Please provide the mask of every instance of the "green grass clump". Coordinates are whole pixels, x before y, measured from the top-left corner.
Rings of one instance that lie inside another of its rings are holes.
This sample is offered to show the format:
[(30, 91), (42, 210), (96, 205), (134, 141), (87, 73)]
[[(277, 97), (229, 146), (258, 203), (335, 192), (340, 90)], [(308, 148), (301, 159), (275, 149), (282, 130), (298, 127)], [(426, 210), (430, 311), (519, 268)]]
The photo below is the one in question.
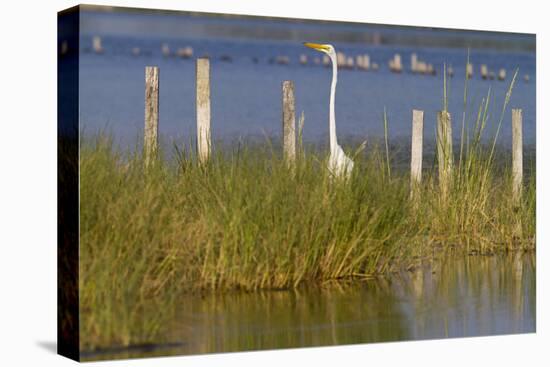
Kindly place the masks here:
[(426, 171), (416, 200), (411, 200), (408, 172), (393, 171), (391, 178), (387, 173), (388, 160), (382, 149), (370, 148), (355, 157), (355, 168), (349, 181), (333, 180), (325, 168), (325, 156), (311, 153), (301, 155), (293, 169), (268, 147), (251, 146), (214, 154), (208, 164), (202, 166), (183, 155), (176, 161), (157, 160), (147, 169), (140, 154), (123, 154), (114, 148), (106, 137), (81, 142), (80, 162), (80, 290), (82, 348), (89, 348), (104, 345), (129, 345), (153, 340), (181, 295), (187, 292), (235, 289), (250, 290), (294, 287), (303, 282), (316, 282), (349, 277), (366, 277), (412, 267), (420, 260), (432, 257), (435, 248), (453, 247), (464, 251), (489, 253), (517, 249), (533, 249), (535, 228), (535, 180), (528, 180), (520, 206), (511, 203), (511, 182), (507, 167), (497, 169), (488, 159), (487, 149), (468, 155), (464, 161), (476, 158), (469, 169), (457, 169), (449, 197), (443, 201), (438, 193), (437, 177)]

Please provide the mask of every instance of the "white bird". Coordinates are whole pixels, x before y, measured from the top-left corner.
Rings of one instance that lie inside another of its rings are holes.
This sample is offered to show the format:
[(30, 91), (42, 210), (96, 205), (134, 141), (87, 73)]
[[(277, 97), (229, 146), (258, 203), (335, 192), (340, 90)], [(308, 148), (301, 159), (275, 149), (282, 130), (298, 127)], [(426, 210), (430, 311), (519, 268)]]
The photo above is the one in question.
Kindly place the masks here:
[(329, 171), (336, 177), (349, 177), (353, 169), (354, 163), (344, 152), (337, 142), (335, 114), (335, 95), (337, 80), (337, 65), (336, 52), (333, 46), (329, 44), (304, 43), (304, 45), (308, 47), (324, 53), (328, 55), (331, 61), (333, 74), (332, 79), (330, 95), (329, 112), (329, 125), (330, 147), (330, 154), (328, 164)]

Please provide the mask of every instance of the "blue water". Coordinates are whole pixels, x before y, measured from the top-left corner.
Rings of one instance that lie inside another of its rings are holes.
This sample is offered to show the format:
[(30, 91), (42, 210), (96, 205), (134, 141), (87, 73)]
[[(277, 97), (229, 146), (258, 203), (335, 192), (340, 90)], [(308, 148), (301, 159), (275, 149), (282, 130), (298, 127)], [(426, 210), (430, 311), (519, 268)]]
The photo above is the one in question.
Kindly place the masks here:
[[(80, 78), (80, 118), (85, 132), (92, 133), (102, 129), (110, 131), (121, 145), (132, 145), (141, 140), (144, 110), (144, 69), (148, 64), (160, 67), (160, 133), (164, 142), (191, 142), (195, 135), (195, 59), (166, 58), (161, 55), (161, 44), (167, 43), (173, 51), (180, 47), (191, 46), (194, 50), (194, 57), (208, 55), (211, 59), (212, 129), (213, 139), (230, 141), (240, 137), (279, 136), (281, 131), (281, 84), (283, 80), (293, 80), (295, 84), (296, 110), (305, 114), (304, 140), (315, 142), (325, 141), (328, 133), (328, 106), (331, 72), (328, 68), (313, 65), (303, 66), (298, 63), (299, 54), (306, 54), (310, 58), (321, 55), (305, 47), (298, 41), (221, 37), (215, 38), (204, 36), (204, 30), (211, 26), (212, 20), (192, 20), (191, 31), (184, 36), (153, 28), (155, 22), (161, 22), (169, 15), (156, 15), (146, 24), (154, 30), (145, 36), (147, 30), (120, 32), (120, 28), (133, 29), (126, 24), (117, 28), (117, 21), (132, 19), (133, 15), (119, 15), (96, 13), (83, 14), (89, 18), (81, 39)], [(452, 114), (455, 139), (459, 136), (463, 110), (464, 79), (467, 50), (459, 48), (436, 48), (335, 43), (336, 49), (352, 56), (367, 53), (380, 67), (379, 72), (340, 69), (336, 97), (337, 132), (340, 138), (367, 139), (384, 135), (383, 112), (387, 110), (390, 140), (410, 136), (412, 108), (425, 110), (425, 140), (434, 139), (436, 113), (443, 106), (443, 64), (452, 65), (456, 76), (448, 80), (449, 110)], [(468, 90), (467, 115), (472, 124), (482, 98), (491, 90), (490, 118), (486, 137), (492, 136), (500, 117), (505, 95), (515, 69), (519, 67), (519, 74), (503, 121), (499, 142), (508, 146), (511, 140), (511, 108), (523, 108), (524, 138), (527, 144), (535, 142), (535, 105), (536, 77), (534, 52), (472, 49), (469, 57), (474, 66), (474, 78), (469, 81)], [(438, 76), (422, 76), (409, 73), (410, 56), (414, 51), (421, 60), (434, 64)], [(481, 80), (478, 66), (483, 63), (496, 73), (501, 67), (507, 70), (507, 81)], [(406, 72), (395, 75), (388, 70), (388, 60), (396, 53), (400, 53)], [(92, 34), (102, 35), (103, 55), (90, 52)], [(279, 65), (268, 61), (279, 55), (287, 55), (290, 59), (290, 65)], [(141, 56), (132, 56), (132, 47), (140, 47)], [(231, 63), (220, 60), (222, 55), (231, 56)], [(529, 75), (530, 81), (524, 82), (523, 75)], [(408, 32), (401, 28), (394, 32)]]

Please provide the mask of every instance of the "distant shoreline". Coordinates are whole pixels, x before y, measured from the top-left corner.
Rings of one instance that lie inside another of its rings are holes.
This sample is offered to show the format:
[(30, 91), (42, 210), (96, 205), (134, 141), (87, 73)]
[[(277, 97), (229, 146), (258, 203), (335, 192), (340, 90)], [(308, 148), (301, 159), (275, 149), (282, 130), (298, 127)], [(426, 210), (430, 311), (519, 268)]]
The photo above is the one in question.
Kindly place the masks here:
[[(224, 14), (152, 9), (86, 5), (81, 5), (83, 12), (144, 17), (135, 21), (143, 24), (142, 31), (150, 31), (153, 27), (158, 35), (173, 36), (187, 34), (193, 25), (183, 24), (178, 20), (158, 22), (149, 30), (147, 22), (152, 20), (142, 16), (147, 15), (155, 16), (164, 15), (171, 17), (178, 16), (208, 21), (207, 26), (196, 27), (197, 37), (201, 36), (246, 39), (293, 40), (323, 40), (327, 42), (336, 42), (359, 43), (371, 45), (395, 45), (406, 46), (486, 49), (536, 52), (536, 36), (531, 34), (440, 28), (336, 21)], [(86, 22), (83, 18), (83, 32), (87, 33)], [(132, 27), (132, 33), (139, 34), (139, 30)], [(243, 20), (251, 23), (243, 25)], [(211, 22), (217, 19), (221, 22)]]

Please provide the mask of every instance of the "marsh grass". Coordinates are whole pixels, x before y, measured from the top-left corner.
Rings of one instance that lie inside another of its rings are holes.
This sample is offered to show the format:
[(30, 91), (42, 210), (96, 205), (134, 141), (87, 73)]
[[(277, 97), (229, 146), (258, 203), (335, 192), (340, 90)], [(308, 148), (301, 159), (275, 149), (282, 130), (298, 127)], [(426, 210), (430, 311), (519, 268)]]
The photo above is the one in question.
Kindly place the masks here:
[(356, 156), (356, 166), (349, 181), (334, 181), (325, 170), (324, 157), (313, 154), (302, 155), (293, 170), (289, 170), (280, 156), (266, 145), (244, 146), (230, 152), (215, 152), (207, 165), (199, 166), (192, 156), (173, 161), (158, 160), (146, 171), (140, 153), (123, 154), (115, 149), (107, 137), (98, 137), (95, 141), (81, 142), (80, 163), (80, 277), (81, 330), (83, 348), (116, 344), (127, 345), (153, 340), (182, 293), (235, 289), (245, 290), (290, 288), (304, 282), (316, 282), (353, 277), (367, 277), (413, 267), (421, 260), (430, 259), (437, 249), (451, 248), (470, 253), (490, 254), (501, 251), (533, 249), (535, 228), (535, 180), (527, 180), (521, 205), (514, 208), (511, 199), (510, 169), (506, 166), (486, 172), (488, 153), (466, 158), (471, 166), (455, 176), (449, 200), (439, 200), (437, 178), (429, 171), (425, 173), (417, 203), (409, 201), (409, 178), (406, 172), (393, 171), (391, 177), (385, 174), (388, 160), (384, 150), (372, 148)]
[[(232, 149), (215, 150), (207, 164), (199, 165), (194, 154), (175, 145), (175, 159), (163, 159), (163, 153), (146, 170), (140, 150), (124, 152), (115, 147), (110, 136), (82, 137), (80, 144), (80, 263), (81, 349), (88, 350), (105, 346), (161, 342), (163, 325), (173, 316), (178, 299), (185, 293), (233, 290), (287, 289), (309, 282), (323, 282), (337, 279), (366, 278), (414, 267), (422, 261), (432, 259), (438, 251), (451, 250), (466, 255), (535, 249), (535, 191), (534, 168), (526, 179), (522, 200), (516, 207), (513, 203), (509, 151), (499, 152), (494, 143), (485, 144), (482, 139), (488, 119), (489, 94), (481, 103), (472, 122), (468, 123), (463, 115), (460, 144), (448, 198), (441, 200), (435, 165), (425, 171), (415, 200), (410, 200), (409, 169), (392, 169), (387, 132), (382, 149), (376, 144), (361, 144), (355, 150), (355, 168), (349, 180), (334, 180), (326, 170), (326, 154), (301, 142), (304, 117), (300, 117), (297, 162), (290, 170), (278, 149), (268, 140), (265, 144), (237, 144)], [(503, 107), (503, 116), (513, 85), (513, 81)], [(385, 132), (389, 124), (384, 113)]]

